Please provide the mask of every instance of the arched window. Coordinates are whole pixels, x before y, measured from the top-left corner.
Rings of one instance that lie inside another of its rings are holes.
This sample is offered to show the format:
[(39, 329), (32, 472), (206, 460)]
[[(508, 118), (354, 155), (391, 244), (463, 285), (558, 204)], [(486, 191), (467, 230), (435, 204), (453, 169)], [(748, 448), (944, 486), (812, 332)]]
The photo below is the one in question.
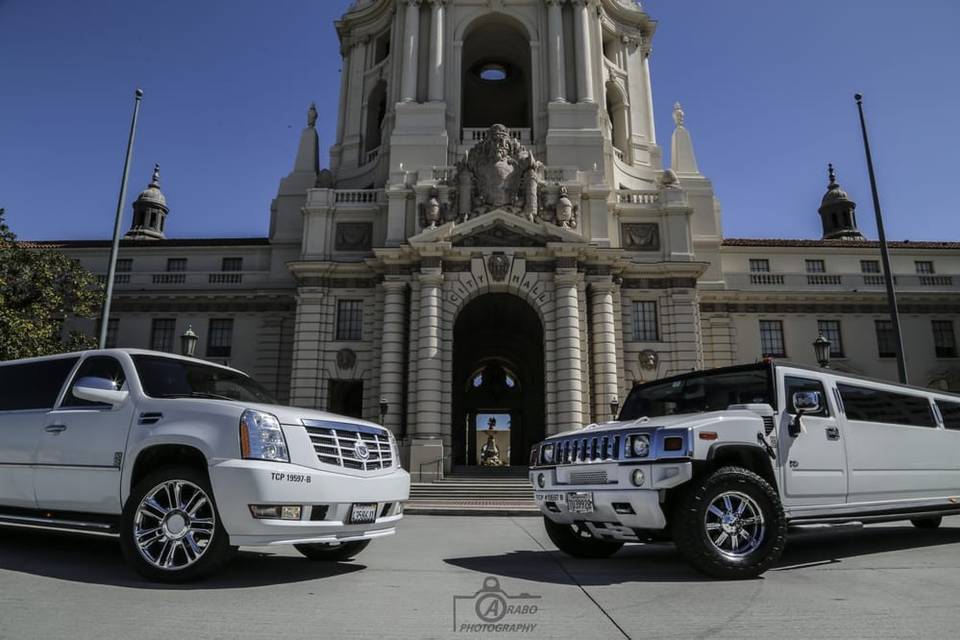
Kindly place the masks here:
[(531, 57), (528, 37), (522, 25), (510, 17), (500, 14), (494, 14), (477, 19), (471, 26), (464, 40), (462, 63), (462, 126), (466, 128), (485, 128), (495, 124), (501, 124), (510, 128), (527, 128), (531, 126)]
[(380, 147), (382, 140), (382, 126), (386, 111), (387, 98), (386, 91), (386, 84), (385, 80), (380, 80), (372, 89), (368, 98), (367, 107), (364, 150), (366, 154)]
[(610, 135), (613, 146), (622, 153), (624, 157), (629, 157), (629, 129), (628, 108), (622, 91), (616, 83), (608, 82), (606, 86), (606, 107), (610, 125)]

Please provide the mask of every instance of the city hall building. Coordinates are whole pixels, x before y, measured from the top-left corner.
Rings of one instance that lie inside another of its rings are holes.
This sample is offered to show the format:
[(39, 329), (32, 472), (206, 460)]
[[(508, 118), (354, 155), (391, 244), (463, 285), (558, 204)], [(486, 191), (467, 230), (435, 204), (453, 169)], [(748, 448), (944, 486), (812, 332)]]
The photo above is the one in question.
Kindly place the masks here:
[[(654, 125), (649, 60), (656, 24), (636, 3), (625, 0), (370, 0), (355, 2), (336, 24), (344, 62), (337, 114), (309, 109), (292, 172), (280, 181), (266, 238), (166, 239), (164, 234), (192, 212), (177, 210), (174, 184), (167, 204), (158, 170), (134, 204), (133, 221), (120, 250), (109, 341), (112, 345), (179, 351), (179, 337), (190, 327), (199, 337), (198, 356), (246, 370), (287, 403), (382, 420), (403, 442), (406, 466), (417, 476), (479, 463), (491, 422), (501, 464), (523, 465), (530, 446), (548, 434), (611, 418), (611, 407), (639, 382), (695, 369), (755, 361), (764, 356), (814, 362), (813, 341), (821, 334), (830, 340), (832, 367), (892, 379), (897, 367), (877, 244), (858, 231), (855, 205), (829, 172), (822, 202), (810, 202), (810, 215), (822, 221), (823, 237), (804, 240), (723, 238), (719, 203), (709, 178), (700, 173), (682, 108), (674, 106), (669, 167)], [(912, 383), (960, 389), (956, 326), (960, 303), (960, 242), (892, 242), (908, 370)], [(106, 273), (108, 240), (27, 243), (66, 252), (97, 273)], [(315, 122), (320, 117), (338, 118), (328, 168), (321, 168)]]

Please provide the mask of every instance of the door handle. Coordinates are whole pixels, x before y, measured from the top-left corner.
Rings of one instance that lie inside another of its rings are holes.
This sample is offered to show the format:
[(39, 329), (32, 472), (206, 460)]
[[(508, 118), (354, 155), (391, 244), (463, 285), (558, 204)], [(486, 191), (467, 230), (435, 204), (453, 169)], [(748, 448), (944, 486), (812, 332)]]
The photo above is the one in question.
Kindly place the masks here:
[(826, 436), (828, 440), (836, 441), (840, 439), (840, 433), (838, 427), (826, 427), (825, 430)]
[(66, 430), (68, 426), (61, 424), (53, 424), (45, 427), (44, 430), (49, 433), (58, 434)]

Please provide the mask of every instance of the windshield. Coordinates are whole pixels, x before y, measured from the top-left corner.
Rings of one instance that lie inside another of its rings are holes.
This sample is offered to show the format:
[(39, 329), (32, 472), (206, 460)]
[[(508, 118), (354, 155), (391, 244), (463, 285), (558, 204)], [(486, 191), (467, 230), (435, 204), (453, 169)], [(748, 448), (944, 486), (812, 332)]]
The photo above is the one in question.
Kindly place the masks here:
[(277, 403), (268, 391), (250, 377), (235, 371), (179, 359), (147, 355), (132, 355), (144, 391), (148, 396), (156, 398), (210, 398), (272, 404)]
[(725, 410), (732, 404), (764, 403), (774, 405), (769, 367), (755, 368), (732, 371), (705, 372), (663, 382), (655, 382), (635, 388), (629, 395), (619, 416), (619, 420), (633, 420), (644, 416), (653, 417), (721, 410)]

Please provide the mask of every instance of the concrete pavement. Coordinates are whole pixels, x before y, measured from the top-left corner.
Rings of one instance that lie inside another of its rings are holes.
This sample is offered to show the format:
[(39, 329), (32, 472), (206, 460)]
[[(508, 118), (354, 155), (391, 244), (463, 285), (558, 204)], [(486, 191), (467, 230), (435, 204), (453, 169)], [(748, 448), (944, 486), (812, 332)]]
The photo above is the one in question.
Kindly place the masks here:
[(783, 562), (760, 579), (743, 582), (710, 582), (686, 567), (670, 545), (628, 547), (609, 560), (589, 561), (567, 558), (551, 547), (539, 518), (407, 516), (397, 536), (375, 542), (353, 562), (329, 565), (307, 561), (288, 546), (274, 550), (244, 549), (224, 573), (200, 584), (173, 586), (144, 583), (124, 566), (115, 540), (0, 529), (0, 638), (197, 638), (445, 638), (449, 637), (726, 638), (804, 638), (955, 637), (960, 621), (960, 518), (935, 531), (919, 531), (906, 524), (878, 525), (856, 530), (810, 532), (791, 536)]

